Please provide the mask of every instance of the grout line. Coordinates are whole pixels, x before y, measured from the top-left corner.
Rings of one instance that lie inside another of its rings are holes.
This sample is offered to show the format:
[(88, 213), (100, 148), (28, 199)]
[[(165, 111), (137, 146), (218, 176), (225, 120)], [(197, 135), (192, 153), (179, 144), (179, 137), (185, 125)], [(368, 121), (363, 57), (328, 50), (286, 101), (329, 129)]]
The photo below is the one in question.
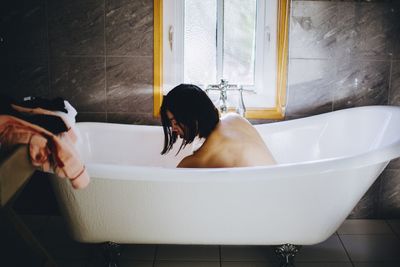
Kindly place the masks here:
[(335, 111), (335, 105), (336, 97), (338, 93), (338, 90), (341, 90), (337, 88), (338, 80), (338, 68), (337, 59), (335, 59), (333, 60), (334, 64), (334, 81), (335, 85), (333, 91), (332, 89), (331, 104), (331, 111)]
[(348, 258), (349, 259), (352, 266), (355, 267), (355, 266), (347, 250), (347, 249), (344, 244), (339, 234), (336, 232), (336, 236), (337, 235), (342, 246), (343, 247)]
[(400, 239), (400, 235), (396, 232), (392, 226), (388, 221), (389, 220), (385, 220), (385, 221), (389, 227), (392, 231), (395, 236), (399, 239)]
[(108, 121), (108, 110), (107, 91), (107, 54), (106, 35), (106, 1), (108, 0), (104, 0), (103, 3), (103, 28), (104, 38), (103, 36), (104, 44), (104, 49), (103, 53), (104, 59), (104, 88), (105, 114), (106, 118), (105, 119), (107, 123)]
[(220, 267), (222, 267), (222, 246), (220, 245), (218, 246), (219, 250), (219, 263)]
[(46, 35), (47, 41), (46, 39), (47, 49), (47, 65), (48, 71), (47, 69), (48, 79), (48, 91), (49, 95), (48, 97), (52, 98), (53, 96), (52, 88), (51, 83), (51, 79), (50, 60), (50, 48), (49, 29), (49, 12), (48, 1), (44, 1), (45, 15), (46, 31)]
[(155, 250), (153, 262), (152, 267), (155, 267), (157, 255), (158, 254), (158, 250), (159, 246), (157, 245), (156, 244)]
[(359, 234), (361, 233), (355, 233), (351, 234), (345, 233), (347, 234), (339, 234), (337, 235), (346, 236), (389, 236), (394, 234), (392, 233), (363, 233)]
[(392, 79), (393, 65), (393, 60), (390, 61), (389, 73), (389, 77), (388, 92), (387, 101), (387, 105), (390, 105), (390, 100), (392, 83)]

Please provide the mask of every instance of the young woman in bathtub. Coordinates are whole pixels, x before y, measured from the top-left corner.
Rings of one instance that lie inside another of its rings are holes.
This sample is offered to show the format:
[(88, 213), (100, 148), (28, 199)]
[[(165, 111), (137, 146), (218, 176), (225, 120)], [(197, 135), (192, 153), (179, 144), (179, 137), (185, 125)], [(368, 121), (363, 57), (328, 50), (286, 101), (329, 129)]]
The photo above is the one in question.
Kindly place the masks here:
[(181, 84), (170, 91), (164, 98), (160, 111), (164, 134), (164, 147), (161, 154), (164, 154), (171, 150), (179, 135), (182, 139), (181, 148), (193, 142), (196, 137), (205, 138), (205, 140), (201, 147), (191, 155), (186, 157), (179, 163), (177, 167), (190, 168), (208, 168), (258, 166), (275, 164), (273, 157), (257, 131), (247, 120), (234, 113), (229, 113), (220, 119), (218, 111), (206, 93), (197, 86), (189, 84)]

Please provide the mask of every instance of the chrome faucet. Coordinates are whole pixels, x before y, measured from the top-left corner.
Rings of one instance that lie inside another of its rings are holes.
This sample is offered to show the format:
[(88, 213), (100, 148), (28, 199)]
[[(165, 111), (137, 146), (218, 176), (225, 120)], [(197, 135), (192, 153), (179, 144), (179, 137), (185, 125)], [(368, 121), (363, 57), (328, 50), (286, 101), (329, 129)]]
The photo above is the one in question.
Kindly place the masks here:
[(243, 87), (235, 84), (229, 84), (227, 80), (223, 79), (221, 79), (221, 83), (217, 84), (208, 85), (206, 89), (205, 90), (207, 94), (210, 91), (218, 91), (220, 92), (219, 105), (220, 113), (222, 114), (226, 113), (228, 108), (227, 105), (227, 97), (228, 99), (227, 91), (231, 91), (235, 90), (239, 91), (239, 101), (238, 105), (236, 109), (236, 112), (243, 117), (244, 117), (246, 110), (243, 99)]

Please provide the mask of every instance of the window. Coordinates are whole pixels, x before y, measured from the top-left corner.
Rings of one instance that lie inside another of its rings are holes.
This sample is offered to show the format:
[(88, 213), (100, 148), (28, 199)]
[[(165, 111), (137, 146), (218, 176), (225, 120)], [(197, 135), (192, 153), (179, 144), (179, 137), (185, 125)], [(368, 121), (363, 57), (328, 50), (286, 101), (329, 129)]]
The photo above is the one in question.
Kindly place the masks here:
[[(193, 83), (205, 89), (210, 84), (218, 84), (221, 79), (226, 79), (231, 84), (242, 85), (245, 90), (244, 99), (247, 110), (246, 117), (251, 118), (282, 118), (284, 113), (285, 89), (286, 85), (288, 6), (289, 0), (155, 0), (154, 5), (154, 34), (154, 65), (155, 69), (154, 74), (154, 111), (157, 116), (161, 100), (161, 96), (180, 83)], [(237, 102), (237, 93), (229, 92), (227, 103), (234, 107)], [(214, 100), (218, 100), (219, 95), (210, 93), (210, 97)]]

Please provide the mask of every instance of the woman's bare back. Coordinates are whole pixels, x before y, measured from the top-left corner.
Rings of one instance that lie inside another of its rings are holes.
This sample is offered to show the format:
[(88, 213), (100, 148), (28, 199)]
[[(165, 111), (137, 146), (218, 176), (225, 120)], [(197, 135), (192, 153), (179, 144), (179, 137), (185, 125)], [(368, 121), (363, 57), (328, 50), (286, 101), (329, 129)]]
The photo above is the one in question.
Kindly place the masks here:
[(275, 164), (275, 160), (256, 129), (245, 119), (234, 113), (230, 113), (223, 117), (201, 147), (193, 154), (183, 159), (178, 165), (178, 167), (192, 167), (196, 168), (207, 167), (213, 168), (224, 167), (236, 167), (259, 166)]

